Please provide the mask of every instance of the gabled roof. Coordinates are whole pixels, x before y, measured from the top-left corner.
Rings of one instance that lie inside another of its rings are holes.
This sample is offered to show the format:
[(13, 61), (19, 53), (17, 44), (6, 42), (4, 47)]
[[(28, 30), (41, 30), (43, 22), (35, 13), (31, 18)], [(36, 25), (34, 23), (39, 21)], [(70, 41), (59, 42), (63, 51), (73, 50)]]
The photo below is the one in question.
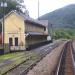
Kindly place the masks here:
[[(4, 16), (4, 18), (6, 18), (13, 13), (14, 13), (23, 18), (23, 17), (19, 15), (16, 11), (17, 10), (12, 10), (14, 11), (10, 11), (9, 13)], [(0, 20), (0, 23), (3, 19), (2, 17)]]
[[(28, 16), (26, 16), (22, 13), (18, 12), (15, 10), (14, 10), (10, 12), (6, 15), (5, 14), (5, 18), (9, 16), (10, 14), (14, 13), (23, 18), (25, 22), (31, 23), (29, 22), (36, 24), (40, 26), (46, 27), (46, 25), (39, 20), (37, 20), (33, 19)], [(0, 22), (2, 22), (3, 18), (1, 20), (0, 18)]]

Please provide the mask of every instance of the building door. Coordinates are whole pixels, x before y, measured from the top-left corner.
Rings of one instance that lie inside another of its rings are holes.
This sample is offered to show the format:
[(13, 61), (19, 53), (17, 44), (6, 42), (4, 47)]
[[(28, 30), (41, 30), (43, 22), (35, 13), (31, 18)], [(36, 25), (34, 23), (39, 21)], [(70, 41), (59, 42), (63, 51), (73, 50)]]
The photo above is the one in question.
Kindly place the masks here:
[(13, 46), (13, 39), (11, 38), (9, 38), (9, 46)]
[(15, 46), (18, 46), (18, 38), (16, 36), (15, 41)]

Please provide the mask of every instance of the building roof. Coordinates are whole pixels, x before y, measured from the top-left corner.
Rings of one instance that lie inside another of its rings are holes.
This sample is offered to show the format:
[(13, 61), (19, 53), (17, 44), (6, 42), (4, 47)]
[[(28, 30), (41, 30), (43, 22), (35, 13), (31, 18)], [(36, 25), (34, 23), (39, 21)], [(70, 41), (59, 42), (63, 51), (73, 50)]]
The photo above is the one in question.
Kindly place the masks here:
[[(47, 21), (37, 20), (25, 15), (16, 11), (18, 14), (24, 18), (25, 22), (32, 23), (36, 24), (40, 26), (46, 27), (48, 23), (48, 20)], [(46, 21), (47, 23), (45, 23)]]
[[(18, 12), (15, 10), (14, 10), (10, 12), (6, 15), (5, 14), (5, 18), (9, 16), (9, 15), (13, 13), (17, 14), (17, 15), (22, 17), (23, 18), (25, 22), (32, 23), (33, 23), (40, 26), (47, 27), (47, 25), (43, 22), (39, 20), (34, 20), (36, 19), (30, 18), (30, 17), (25, 15), (25, 14)], [(3, 18), (1, 19), (0, 20), (2, 23)]]

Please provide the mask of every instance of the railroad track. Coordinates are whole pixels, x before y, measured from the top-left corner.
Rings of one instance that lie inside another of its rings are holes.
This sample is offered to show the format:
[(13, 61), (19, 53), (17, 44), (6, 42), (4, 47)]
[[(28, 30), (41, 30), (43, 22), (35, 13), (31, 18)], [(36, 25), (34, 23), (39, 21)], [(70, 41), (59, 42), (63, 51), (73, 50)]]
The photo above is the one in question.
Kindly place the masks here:
[[(40, 53), (39, 56), (40, 54), (40, 59), (39, 59), (33, 63), (27, 68), (23, 69), (19, 74), (19, 75), (23, 75), (27, 74), (27, 72), (31, 69), (41, 60), (43, 59), (41, 58), (44, 58), (47, 54), (51, 52), (51, 50), (52, 50), (57, 47), (60, 46), (58, 45), (62, 43), (58, 43), (54, 45), (51, 45), (51, 48), (50, 45), (41, 49), (41, 50), (42, 51), (38, 53)], [(15, 69), (17, 69), (13, 72), (15, 72), (15, 75), (16, 75), (16, 73), (18, 69), (15, 68), (17, 68), (22, 64), (23, 64), (28, 61), (30, 61), (28, 60), (24, 62), (23, 62), (20, 64), (9, 70), (3, 74), (1, 75), (10, 75), (10, 71), (11, 72)], [(43, 51), (44, 49), (44, 52), (42, 52)], [(22, 67), (21, 68), (22, 70)]]
[(70, 41), (68, 41), (65, 46), (61, 54), (60, 60), (58, 66), (57, 67), (57, 71), (56, 69), (55, 75), (75, 75), (74, 66), (73, 52), (72, 42)]
[(62, 43), (58, 43), (54, 45), (53, 44), (51, 48), (49, 44), (47, 47), (41, 49), (41, 51), (46, 50), (44, 52), (40, 52), (40, 56), (41, 58), (34, 63), (29, 67), (21, 73), (19, 74), (22, 75), (26, 75), (28, 71), (34, 67), (38, 62), (42, 60), (45, 56), (51, 52), (51, 50), (52, 50), (60, 45)]

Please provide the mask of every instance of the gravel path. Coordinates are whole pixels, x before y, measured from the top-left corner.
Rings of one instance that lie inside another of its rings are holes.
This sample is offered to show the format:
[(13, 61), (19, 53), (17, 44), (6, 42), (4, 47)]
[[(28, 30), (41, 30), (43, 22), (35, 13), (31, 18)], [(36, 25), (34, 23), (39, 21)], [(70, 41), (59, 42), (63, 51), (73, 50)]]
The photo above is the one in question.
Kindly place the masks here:
[(38, 63), (37, 64), (33, 69), (29, 71), (27, 75), (53, 75), (54, 70), (56, 66), (61, 52), (64, 45), (64, 42), (61, 46), (60, 44), (60, 47), (58, 47), (53, 50), (51, 50), (53, 51), (49, 54)]

